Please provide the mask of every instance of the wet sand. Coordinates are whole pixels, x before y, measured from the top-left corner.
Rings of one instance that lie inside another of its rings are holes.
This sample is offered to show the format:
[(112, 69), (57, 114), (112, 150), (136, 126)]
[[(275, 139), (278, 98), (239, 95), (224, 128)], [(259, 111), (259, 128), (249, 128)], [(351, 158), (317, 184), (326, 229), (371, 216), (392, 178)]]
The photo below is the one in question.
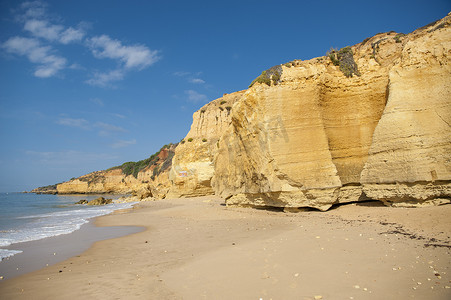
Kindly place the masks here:
[(388, 208), (375, 202), (343, 205), (326, 212), (312, 210), (295, 213), (222, 206), (223, 200), (213, 197), (174, 199), (141, 203), (126, 213), (113, 214), (96, 219), (97, 226), (141, 226), (147, 229), (138, 233), (94, 243), (87, 251), (51, 266), (12, 279), (0, 281), (0, 294), (3, 299), (256, 299), (451, 299), (451, 205), (416, 209)]

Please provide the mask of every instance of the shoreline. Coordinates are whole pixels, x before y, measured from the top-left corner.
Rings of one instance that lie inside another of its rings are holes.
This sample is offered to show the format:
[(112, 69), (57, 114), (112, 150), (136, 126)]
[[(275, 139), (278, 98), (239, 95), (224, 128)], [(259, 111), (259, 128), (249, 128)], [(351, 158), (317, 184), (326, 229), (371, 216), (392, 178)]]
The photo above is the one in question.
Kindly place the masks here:
[(78, 255), (86, 251), (96, 242), (113, 238), (117, 238), (145, 230), (144, 228), (134, 227), (119, 226), (101, 227), (96, 225), (96, 219), (103, 216), (99, 216), (89, 220), (88, 223), (82, 225), (79, 229), (69, 233), (26, 242), (17, 243), (2, 248), (10, 250), (18, 250), (22, 252), (6, 258), (0, 262), (0, 274), (3, 278), (2, 281), (6, 281), (14, 278), (18, 276), (33, 272), (56, 264)]
[(152, 202), (142, 202), (125, 212), (117, 212), (96, 218), (95, 226), (142, 226), (144, 230), (137, 233), (97, 242), (81, 254), (40, 270), (0, 282), (0, 293), (7, 299), (72, 299), (78, 297), (97, 299), (270, 299), (313, 299), (320, 296), (324, 299), (401, 299), (409, 298), (428, 299), (449, 299), (451, 295), (451, 247), (426, 246), (429, 242), (451, 246), (451, 205), (437, 207), (406, 209), (386, 207), (376, 203), (347, 204), (334, 208), (327, 212), (309, 211), (292, 213), (224, 206), (222, 199), (213, 196), (183, 199), (170, 199)]

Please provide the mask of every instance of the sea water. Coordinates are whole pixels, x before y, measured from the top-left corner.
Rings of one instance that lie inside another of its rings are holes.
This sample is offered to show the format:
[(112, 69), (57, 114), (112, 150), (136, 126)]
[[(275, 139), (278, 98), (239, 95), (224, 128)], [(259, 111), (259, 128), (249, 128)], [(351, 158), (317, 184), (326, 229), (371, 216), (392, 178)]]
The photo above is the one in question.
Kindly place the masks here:
[[(132, 203), (116, 203), (100, 206), (75, 205), (74, 203), (82, 199), (91, 200), (100, 196), (98, 195), (55, 195), (23, 193), (0, 193), (0, 260), (12, 256), (22, 251), (12, 249), (16, 243), (31, 241), (64, 234), (68, 234), (78, 229), (90, 219), (99, 216), (109, 214), (115, 210), (129, 208), (134, 204)], [(121, 196), (103, 196), (107, 198), (117, 199)], [(10, 249), (3, 249), (6, 247)]]

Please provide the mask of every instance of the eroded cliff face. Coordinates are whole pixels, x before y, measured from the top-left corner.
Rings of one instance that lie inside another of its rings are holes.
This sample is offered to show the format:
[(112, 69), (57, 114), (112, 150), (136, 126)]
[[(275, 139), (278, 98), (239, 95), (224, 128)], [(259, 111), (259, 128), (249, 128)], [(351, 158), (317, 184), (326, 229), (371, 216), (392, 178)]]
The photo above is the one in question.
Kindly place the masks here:
[(336, 203), (373, 199), (399, 203), (422, 203), (426, 200), (441, 198), (440, 202), (450, 202), (449, 182), (451, 174), (450, 163), (450, 111), (450, 29), (449, 16), (438, 23), (405, 36), (392, 33), (380, 34), (351, 48), (361, 76), (346, 77), (327, 57), (283, 65), (280, 80), (270, 85), (255, 83), (233, 107), (231, 125), (220, 139), (218, 152), (215, 158), (215, 173), (213, 184), (216, 194), (226, 198), (228, 204), (259, 206), (302, 207), (313, 207), (324, 210)]
[(194, 113), (192, 126), (186, 137), (180, 142), (175, 152), (169, 177), (171, 184), (167, 197), (190, 197), (215, 194), (211, 184), (211, 180), (215, 172), (213, 162), (214, 156), (218, 148), (218, 141), (223, 132), (229, 127), (231, 118), (230, 117), (231, 110), (234, 103), (238, 101), (245, 92), (241, 91), (230, 94), (226, 94), (221, 98), (215, 100), (207, 104), (198, 111)]
[(451, 53), (451, 31), (449, 27), (450, 22), (449, 17), (431, 27), (414, 32), (404, 43), (400, 58), (389, 72), (389, 95), (387, 105), (374, 133), (368, 159), (361, 175), (361, 180), (365, 192), (370, 198), (377, 199), (396, 206), (412, 206), (449, 203), (451, 195), (451, 69), (450, 61)]

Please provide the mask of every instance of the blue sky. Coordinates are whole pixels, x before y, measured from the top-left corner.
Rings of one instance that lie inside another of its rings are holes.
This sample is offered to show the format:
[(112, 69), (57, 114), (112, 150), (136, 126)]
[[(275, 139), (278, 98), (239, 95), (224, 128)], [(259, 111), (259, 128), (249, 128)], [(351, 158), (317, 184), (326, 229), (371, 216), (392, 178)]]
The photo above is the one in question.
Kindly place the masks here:
[(443, 17), (451, 10), (450, 1), (248, 1), (111, 1), (95, 0), (22, 2), (14, 0), (0, 0), (0, 192), (21, 191), (68, 180), (92, 171), (146, 158), (165, 144), (180, 141), (189, 130), (193, 113), (206, 103), (220, 97), (225, 93), (246, 89), (251, 81), (267, 68), (296, 59), (308, 59), (324, 55), (331, 47), (339, 48), (357, 43), (379, 32), (394, 31), (406, 33)]

